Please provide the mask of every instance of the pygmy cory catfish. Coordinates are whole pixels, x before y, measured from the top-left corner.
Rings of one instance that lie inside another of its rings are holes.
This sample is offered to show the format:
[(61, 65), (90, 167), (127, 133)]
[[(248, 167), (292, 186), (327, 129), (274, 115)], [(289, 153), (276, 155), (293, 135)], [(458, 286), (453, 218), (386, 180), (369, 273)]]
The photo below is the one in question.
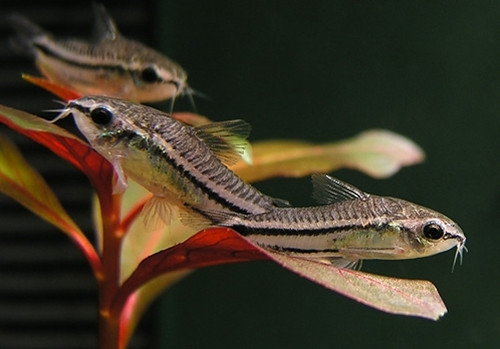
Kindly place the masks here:
[[(151, 203), (155, 205), (173, 205), (188, 210), (234, 212), (245, 214), (257, 214), (265, 212), (277, 205), (286, 205), (285, 201), (272, 198), (263, 194), (243, 181), (225, 166), (238, 160), (250, 145), (245, 139), (248, 135), (251, 126), (241, 120), (218, 122), (196, 127), (185, 124), (173, 119), (166, 113), (144, 105), (109, 97), (97, 96), (86, 96), (69, 102), (61, 114), (56, 120), (71, 114), (78, 128), (95, 150), (112, 163), (118, 178), (115, 187), (115, 192), (123, 192), (127, 186), (126, 177), (130, 177), (155, 195)], [(164, 212), (169, 210), (158, 210)]]
[(102, 5), (94, 4), (93, 8), (95, 17), (94, 40), (90, 42), (74, 39), (56, 39), (49, 33), (23, 16), (16, 14), (9, 15), (8, 20), (18, 34), (13, 40), (13, 44), (31, 52), (35, 59), (36, 64), (41, 73), (51, 81), (73, 89), (83, 95), (106, 95), (141, 102), (154, 102), (174, 98), (179, 95), (186, 93), (191, 97), (192, 91), (187, 84), (187, 74), (179, 65), (163, 55), (140, 43), (126, 38), (118, 31), (114, 22)]
[(455, 247), (457, 248), (453, 265), (459, 255), (461, 259), (466, 239), (460, 227), (449, 218), (435, 211), (401, 199), (368, 194), (351, 185), (326, 175), (316, 174), (312, 176), (314, 191), (314, 197), (323, 205), (310, 207), (275, 207), (264, 213), (254, 215), (220, 212), (204, 212), (205, 216), (212, 220), (213, 224), (230, 227), (237, 231), (262, 248), (296, 257), (321, 260), (342, 267), (353, 267), (362, 259), (382, 259), (387, 260), (420, 258), (443, 252)]

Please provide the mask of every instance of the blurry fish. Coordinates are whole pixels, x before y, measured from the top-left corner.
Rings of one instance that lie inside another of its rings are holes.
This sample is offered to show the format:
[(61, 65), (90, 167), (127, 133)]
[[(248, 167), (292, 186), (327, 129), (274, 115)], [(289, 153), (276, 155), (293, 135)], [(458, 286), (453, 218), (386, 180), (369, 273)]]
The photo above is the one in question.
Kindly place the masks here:
[(43, 75), (53, 82), (66, 86), (84, 95), (105, 95), (140, 102), (152, 102), (170, 99), (182, 94), (187, 94), (191, 99), (193, 91), (187, 84), (187, 74), (178, 64), (152, 49), (140, 43), (126, 38), (119, 33), (114, 22), (102, 5), (94, 4), (95, 24), (95, 38), (93, 42), (86, 42), (75, 39), (56, 39), (49, 33), (19, 14), (13, 14), (7, 19), (18, 34), (12, 43), (29, 50), (35, 58), (36, 65)]
[[(197, 127), (190, 126), (173, 119), (167, 114), (153, 108), (123, 100), (99, 96), (87, 96), (69, 102), (61, 115), (57, 119), (72, 114), (79, 129), (93, 148), (113, 164), (118, 177), (114, 192), (122, 192), (127, 188), (126, 177), (128, 176), (151, 192), (155, 196), (146, 206), (150, 212), (149, 216), (160, 216), (163, 221), (168, 221), (168, 205), (173, 204), (182, 208), (195, 208), (201, 211), (237, 212), (243, 214), (256, 214), (265, 212), (276, 205), (286, 205), (286, 202), (265, 195), (243, 181), (225, 166), (238, 160), (249, 146), (246, 138), (249, 132), (249, 125), (241, 120), (236, 120), (209, 124)], [(193, 219), (191, 223), (198, 225), (202, 220)]]
[(354, 267), (362, 259), (411, 259), (429, 256), (457, 247), (453, 266), (459, 254), (461, 259), (466, 239), (460, 227), (449, 218), (435, 211), (400, 199), (371, 195), (337, 179), (324, 175), (313, 175), (314, 197), (324, 205), (300, 208), (291, 207), (273, 208), (264, 213), (253, 215), (245, 215), (223, 212), (202, 212), (215, 224), (232, 228), (262, 248), (296, 257), (321, 260), (342, 267)]

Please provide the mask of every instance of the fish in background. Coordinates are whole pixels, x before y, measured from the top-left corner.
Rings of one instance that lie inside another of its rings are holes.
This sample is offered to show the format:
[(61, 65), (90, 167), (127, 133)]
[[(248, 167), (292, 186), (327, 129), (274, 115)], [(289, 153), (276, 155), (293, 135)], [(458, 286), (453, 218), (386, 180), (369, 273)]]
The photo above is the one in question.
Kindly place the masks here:
[(58, 39), (25, 17), (19, 14), (11, 14), (7, 19), (17, 34), (12, 40), (12, 44), (31, 53), (34, 57), (36, 65), (42, 74), (51, 81), (69, 88), (83, 95), (103, 95), (140, 102), (156, 102), (175, 98), (186, 93), (191, 100), (194, 92), (187, 84), (187, 74), (177, 63), (154, 50), (136, 41), (125, 38), (118, 30), (113, 20), (102, 5), (93, 4), (95, 18), (94, 39), (88, 42), (76, 39)]

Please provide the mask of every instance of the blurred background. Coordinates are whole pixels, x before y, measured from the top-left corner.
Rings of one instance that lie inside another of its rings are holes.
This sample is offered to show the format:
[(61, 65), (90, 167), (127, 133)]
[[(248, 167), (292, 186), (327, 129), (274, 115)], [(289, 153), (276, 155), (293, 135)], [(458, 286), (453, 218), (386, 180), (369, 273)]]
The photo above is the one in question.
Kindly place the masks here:
[[(196, 98), (197, 111), (215, 120), (242, 118), (252, 124), (251, 140), (286, 138), (321, 142), (340, 140), (372, 128), (385, 128), (411, 138), (425, 150), (428, 159), (421, 165), (405, 168), (390, 179), (378, 180), (347, 169), (333, 174), (367, 192), (403, 198), (440, 211), (456, 220), (466, 233), (468, 250), (461, 265), (452, 274), (453, 251), (417, 261), (366, 261), (362, 271), (391, 276), (431, 280), (437, 287), (449, 310), (439, 322), (382, 313), (322, 288), (267, 261), (222, 266), (198, 270), (166, 292), (147, 312), (132, 347), (205, 348), (272, 348), (401, 347), (407, 348), (494, 347), (500, 345), (500, 300), (498, 294), (500, 272), (496, 268), (500, 235), (497, 229), (500, 209), (499, 154), (500, 108), (500, 3), (484, 1), (454, 3), (446, 1), (417, 2), (319, 1), (298, 2), (278, 1), (148, 1), (104, 1), (122, 33), (156, 48), (182, 65), (188, 72), (190, 85), (210, 98)], [(95, 288), (89, 267), (66, 237), (7, 198), (0, 195), (0, 347), (67, 347), (70, 343), (93, 348), (95, 341)], [(16, 140), (30, 162), (42, 172), (73, 216), (86, 231), (91, 231), (89, 216), (90, 187), (82, 176), (47, 151), (1, 127), (0, 132)], [(8, 44), (9, 30), (1, 23), (0, 103), (44, 116), (44, 109), (58, 108), (51, 95), (21, 80), (20, 73), (36, 73), (31, 60), (14, 53)], [(19, 11), (59, 36), (87, 37), (91, 34), (92, 15), (89, 1), (46, 1), (28, 6), (21, 1), (1, 1), (0, 12)], [(275, 179), (255, 184), (265, 193), (290, 200), (294, 205), (312, 205), (310, 179)], [(188, 99), (176, 100), (176, 110), (191, 109)]]

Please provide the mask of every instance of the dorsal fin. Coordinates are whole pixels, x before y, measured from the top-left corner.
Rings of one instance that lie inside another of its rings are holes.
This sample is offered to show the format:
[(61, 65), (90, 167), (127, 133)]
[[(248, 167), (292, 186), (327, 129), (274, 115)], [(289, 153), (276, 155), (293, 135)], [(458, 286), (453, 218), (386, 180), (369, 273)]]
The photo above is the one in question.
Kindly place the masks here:
[(319, 204), (329, 204), (344, 201), (358, 199), (364, 200), (370, 195), (349, 184), (324, 174), (312, 174), (313, 192), (313, 197)]
[(247, 163), (251, 163), (251, 145), (246, 139), (250, 132), (250, 125), (242, 120), (229, 120), (231, 121), (216, 122), (201, 126), (195, 127), (196, 135), (206, 143), (206, 144), (225, 165), (231, 165), (238, 161), (242, 157)]
[(93, 37), (96, 43), (100, 42), (104, 40), (115, 40), (120, 34), (117, 28), (115, 23), (102, 4), (100, 4), (93, 2), (93, 10), (95, 17), (95, 21), (93, 31)]

